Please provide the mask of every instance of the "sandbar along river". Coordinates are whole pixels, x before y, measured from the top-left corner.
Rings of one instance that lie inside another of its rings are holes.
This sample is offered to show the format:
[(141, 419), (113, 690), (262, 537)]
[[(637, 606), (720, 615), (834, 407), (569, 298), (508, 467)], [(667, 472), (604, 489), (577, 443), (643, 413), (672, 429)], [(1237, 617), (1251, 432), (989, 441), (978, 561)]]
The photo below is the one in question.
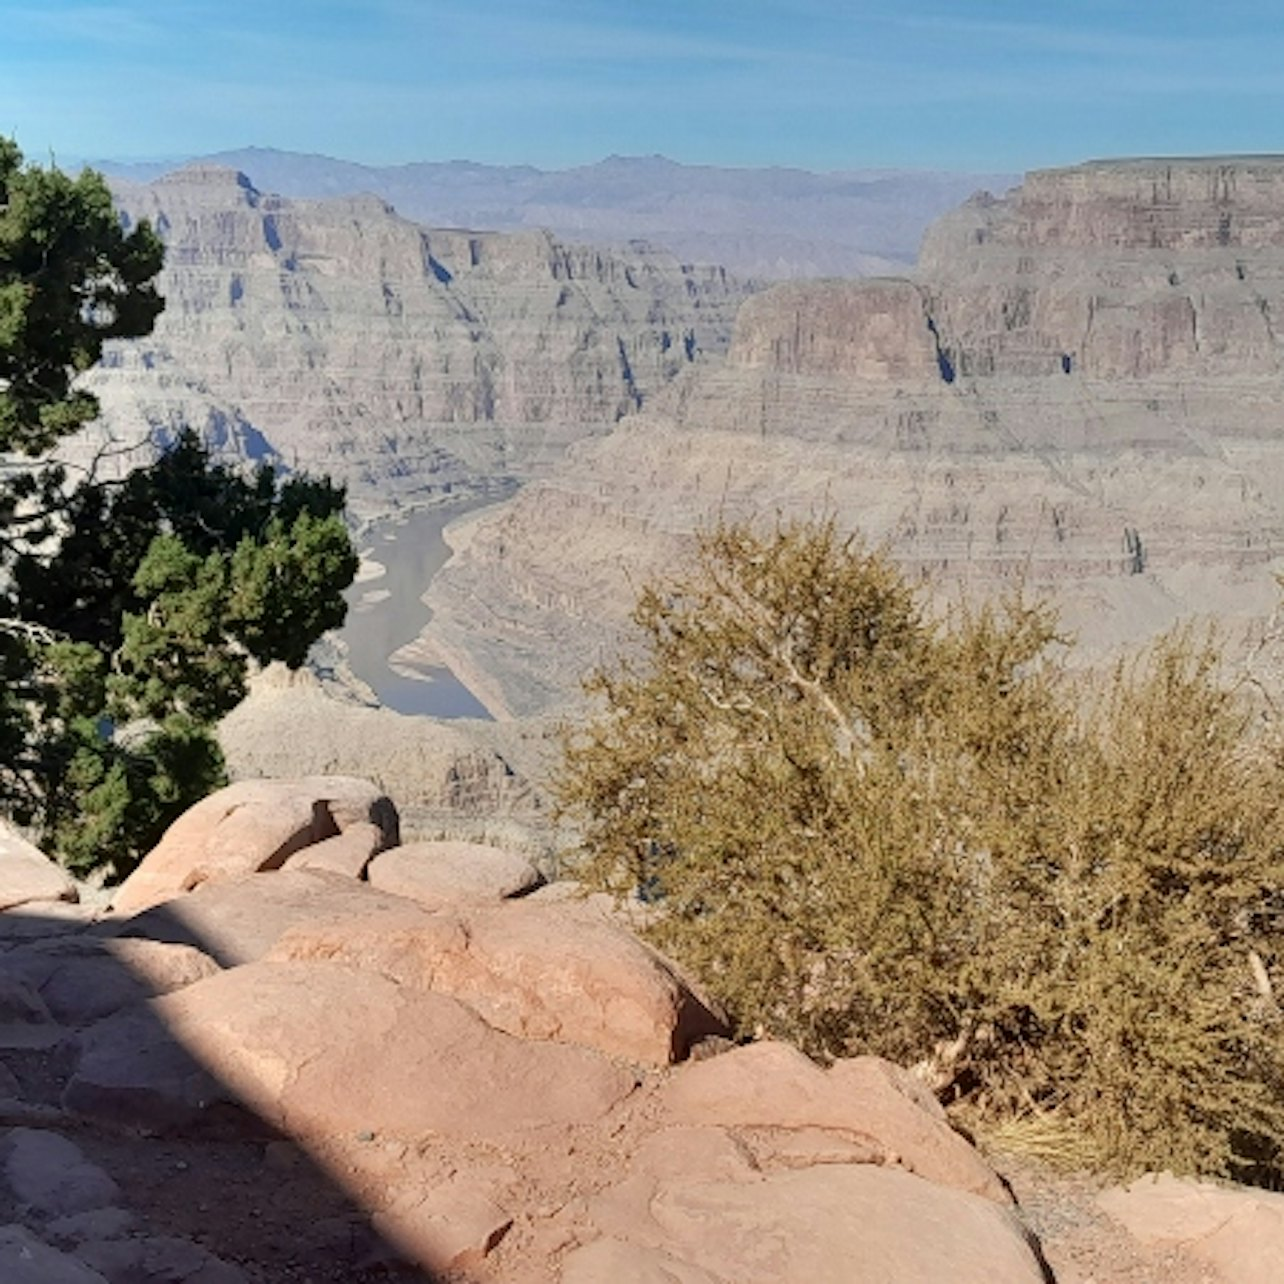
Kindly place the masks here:
[[(463, 514), (496, 501), (481, 501), (477, 499), (416, 512), (375, 524), (355, 539), (362, 554), (363, 570), (348, 592), (349, 614), (340, 635), (347, 648), (349, 664), (355, 674), (373, 690), (382, 704), (402, 714), (490, 719), (486, 709), (447, 667), (399, 663), (395, 670), (388, 661), (398, 649), (416, 638), (432, 616), (422, 599), (431, 580), (449, 558), (451, 552), (442, 535), (445, 525)], [(379, 564), (384, 572), (371, 574), (370, 563)]]

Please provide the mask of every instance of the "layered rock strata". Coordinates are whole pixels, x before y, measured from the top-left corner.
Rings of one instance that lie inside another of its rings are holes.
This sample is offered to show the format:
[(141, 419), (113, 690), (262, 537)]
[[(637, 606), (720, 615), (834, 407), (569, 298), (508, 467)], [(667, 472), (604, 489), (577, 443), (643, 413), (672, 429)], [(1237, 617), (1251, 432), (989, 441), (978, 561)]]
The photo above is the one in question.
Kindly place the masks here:
[(258, 192), (242, 173), (195, 167), (142, 186), (118, 183), (115, 196), (126, 223), (148, 217), (166, 240), (168, 260), (160, 281), (167, 308), (149, 339), (114, 345), (88, 382), (104, 403), (103, 427), (128, 444), (195, 426), (223, 450), (331, 474), (349, 484), (354, 502), (363, 512), (387, 509), (397, 498), (422, 502), (459, 489), (478, 489), (540, 469), (580, 436), (603, 432), (703, 354), (725, 350), (732, 314), (745, 289), (717, 268), (693, 269), (641, 245), (618, 253), (562, 244), (545, 232), (502, 234), (422, 229), (373, 196), (298, 203)]
[(1284, 461), (1279, 404), (1284, 352), (1276, 329), (1284, 298), (1284, 159), (1101, 163), (1033, 174), (1007, 200), (978, 197), (930, 230), (914, 279), (779, 286), (744, 303), (726, 362), (687, 374), (607, 438), (581, 445), (567, 466), (469, 527), (462, 551), (431, 586), (433, 616), (421, 648), (483, 678), (477, 689), (497, 714), (526, 715), (566, 700), (587, 664), (611, 649), (639, 580), (669, 567), (712, 516), (830, 515), (887, 546), (908, 567), (981, 590), (1018, 580), (1055, 597), (1089, 652), (1144, 637), (1182, 617), (1207, 613), (1253, 628), (1279, 596), (1272, 574), (1284, 549)]

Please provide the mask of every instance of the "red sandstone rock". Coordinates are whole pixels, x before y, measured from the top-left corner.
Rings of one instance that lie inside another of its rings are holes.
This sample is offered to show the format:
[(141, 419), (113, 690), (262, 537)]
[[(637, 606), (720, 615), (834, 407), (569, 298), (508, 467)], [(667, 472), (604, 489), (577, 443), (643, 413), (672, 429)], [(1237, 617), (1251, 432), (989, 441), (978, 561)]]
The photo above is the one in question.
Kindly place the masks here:
[(485, 1138), (543, 1125), (587, 1122), (600, 1117), (634, 1088), (633, 1077), (585, 1050), (522, 1042), (492, 1029), (464, 1005), (444, 995), (423, 993), (355, 969), (317, 963), (257, 963), (234, 968), (149, 1005), (174, 1039), (264, 1121), (295, 1136), (368, 1132), (416, 1137), (426, 1133)]
[(66, 873), (46, 855), (6, 825), (0, 823), (0, 911), (26, 905), (77, 900), (76, 888)]
[(1164, 1175), (1145, 1178), (1125, 1188), (1111, 1188), (1098, 1196), (1101, 1207), (1143, 1245), (1177, 1250), (1210, 1272), (1208, 1284), (1277, 1284), (1284, 1276), (1284, 1195), (1244, 1187), (1231, 1188)]
[(403, 845), (382, 853), (370, 865), (366, 876), (373, 886), (390, 893), (412, 898), (432, 908), (448, 907), (463, 902), (496, 901), (522, 894), (539, 886), (543, 878), (524, 856), (492, 845), (462, 842), (422, 842)]
[(1043, 1284), (1046, 1277), (1021, 1225), (1010, 1211), (982, 1197), (934, 1184), (899, 1170), (863, 1165), (828, 1165), (732, 1180), (672, 1179), (663, 1183), (636, 1207), (632, 1233), (585, 1245), (567, 1257), (561, 1284), (673, 1284), (942, 1284)]
[(791, 1045), (763, 1041), (682, 1069), (666, 1088), (665, 1099), (670, 1119), (682, 1124), (711, 1124), (750, 1130), (764, 1166), (775, 1160), (785, 1167), (827, 1160), (854, 1146), (852, 1157), (867, 1156), (870, 1162), (902, 1168), (935, 1182), (1006, 1203), (1009, 1197), (1000, 1180), (972, 1147), (951, 1128), (940, 1106), (908, 1073), (878, 1058), (865, 1057), (837, 1062), (826, 1072)]
[(434, 1270), (455, 1271), (477, 1268), (494, 1249), (513, 1224), (513, 1217), (496, 1199), (491, 1183), (464, 1173), (426, 1192), (413, 1190), (402, 1192), (392, 1204), (376, 1213), (372, 1221), (377, 1230), (406, 1260), (424, 1265)]
[(116, 893), (113, 906), (117, 912), (135, 912), (203, 884), (279, 867), (294, 853), (344, 832), (355, 825), (371, 823), (382, 829), (386, 846), (398, 841), (396, 808), (373, 784), (352, 777), (321, 777), (286, 780), (247, 780), (228, 786), (197, 803), (179, 818)]
[(635, 1061), (662, 1065), (684, 1057), (692, 1042), (706, 1035), (726, 1033), (724, 1025), (691, 990), (667, 961), (617, 924), (569, 904), (537, 904), (520, 899), (491, 907), (475, 907), (394, 923), (389, 918), (300, 925), (284, 935), (268, 957), (280, 959), (332, 959), (384, 975), (416, 988), (449, 994), (468, 1004), (493, 1026), (524, 1038), (574, 1043)]
[(83, 935), (72, 937), (57, 937), (16, 947), (0, 957), (0, 975), (19, 979), (37, 991), (54, 1019), (71, 1028), (89, 1024), (129, 1004), (178, 989), (219, 970), (217, 963), (192, 946), (139, 939), (106, 939)]
[(131, 918), (104, 926), (119, 935), (194, 945), (228, 968), (261, 958), (287, 930), (299, 924), (326, 925), (364, 917), (376, 919), (386, 928), (421, 925), (427, 913), (422, 907), (404, 898), (389, 896), (351, 878), (320, 870), (288, 870), (250, 875), (237, 880), (205, 884), (189, 894), (159, 904)]
[(287, 858), (282, 869), (315, 869), (359, 879), (363, 876), (373, 857), (388, 846), (388, 836), (380, 826), (370, 822), (352, 824), (340, 834), (304, 848)]

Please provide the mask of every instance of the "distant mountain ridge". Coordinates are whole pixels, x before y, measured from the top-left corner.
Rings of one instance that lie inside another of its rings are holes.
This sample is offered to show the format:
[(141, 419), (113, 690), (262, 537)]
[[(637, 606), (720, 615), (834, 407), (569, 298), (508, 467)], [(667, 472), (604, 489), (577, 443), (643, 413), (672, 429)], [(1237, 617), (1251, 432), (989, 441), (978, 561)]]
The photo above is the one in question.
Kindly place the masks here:
[(591, 165), (547, 172), (530, 166), (495, 166), (466, 161), (422, 162), (392, 166), (369, 166), (323, 156), (253, 147), (183, 160), (138, 164), (94, 160), (92, 166), (113, 177), (145, 183), (186, 166), (220, 165), (247, 173), (257, 189), (300, 200), (373, 193), (393, 205), (402, 217), (430, 226), (506, 231), (546, 228), (563, 240), (615, 245), (644, 238), (689, 263), (717, 263), (742, 276), (773, 279), (900, 273), (915, 262), (921, 238), (930, 222), (981, 189), (999, 195), (1019, 181), (1018, 175), (877, 169), (822, 173), (782, 167), (755, 169), (680, 164), (663, 157), (610, 157)]

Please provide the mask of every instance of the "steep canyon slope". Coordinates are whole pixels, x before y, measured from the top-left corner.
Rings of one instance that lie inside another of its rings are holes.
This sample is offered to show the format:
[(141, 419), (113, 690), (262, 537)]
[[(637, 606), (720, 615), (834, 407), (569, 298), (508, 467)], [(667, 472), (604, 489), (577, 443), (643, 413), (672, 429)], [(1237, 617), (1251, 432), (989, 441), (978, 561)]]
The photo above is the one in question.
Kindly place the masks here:
[(167, 241), (167, 264), (160, 283), (168, 304), (153, 335), (145, 342), (116, 345), (88, 382), (105, 406), (100, 430), (130, 444), (192, 423), (225, 450), (332, 474), (348, 483), (355, 510), (370, 513), (459, 491), (485, 492), (546, 469), (578, 437), (604, 432), (686, 367), (726, 348), (734, 310), (747, 289), (718, 269), (691, 269), (643, 246), (616, 253), (562, 244), (543, 231), (503, 234), (429, 230), (403, 219), (376, 197), (298, 203), (259, 192), (242, 173), (216, 168), (184, 170), (146, 186), (116, 184), (115, 194), (125, 219), (150, 218)]
[(714, 514), (829, 514), (889, 546), (897, 559), (955, 583), (983, 588), (1018, 579), (1055, 597), (1090, 651), (1147, 636), (1175, 619), (1206, 614), (1258, 626), (1279, 597), (1273, 574), (1284, 551), (1284, 428), (1279, 325), (1284, 299), (1284, 159), (1101, 162), (1033, 174), (1009, 198), (977, 197), (929, 231), (914, 278), (781, 285), (744, 303), (727, 360), (684, 375), (608, 436), (578, 446), (567, 466), (527, 487), (510, 504), (456, 532), (460, 553), (433, 583), (423, 653), (447, 657), (499, 714), (536, 714), (568, 699), (584, 669), (613, 645), (638, 581), (680, 557), (694, 528)]
[[(720, 264), (739, 274), (767, 279), (860, 275), (903, 270), (913, 263), (926, 224), (980, 188), (1000, 192), (1018, 181), (1016, 175), (892, 170), (816, 173), (794, 168), (737, 168), (681, 164), (660, 156), (613, 156), (594, 164), (550, 171), (527, 166), (495, 166), (462, 161), (366, 166), (322, 156), (253, 147), (206, 157), (196, 163), (244, 170), (259, 188), (294, 198), (311, 199), (372, 193), (393, 204), (403, 216), (430, 226), (459, 226), (506, 231), (549, 229), (562, 240), (617, 245), (642, 237), (689, 262)], [(132, 165), (95, 162), (105, 173), (127, 179), (155, 179), (178, 168), (179, 163)]]

